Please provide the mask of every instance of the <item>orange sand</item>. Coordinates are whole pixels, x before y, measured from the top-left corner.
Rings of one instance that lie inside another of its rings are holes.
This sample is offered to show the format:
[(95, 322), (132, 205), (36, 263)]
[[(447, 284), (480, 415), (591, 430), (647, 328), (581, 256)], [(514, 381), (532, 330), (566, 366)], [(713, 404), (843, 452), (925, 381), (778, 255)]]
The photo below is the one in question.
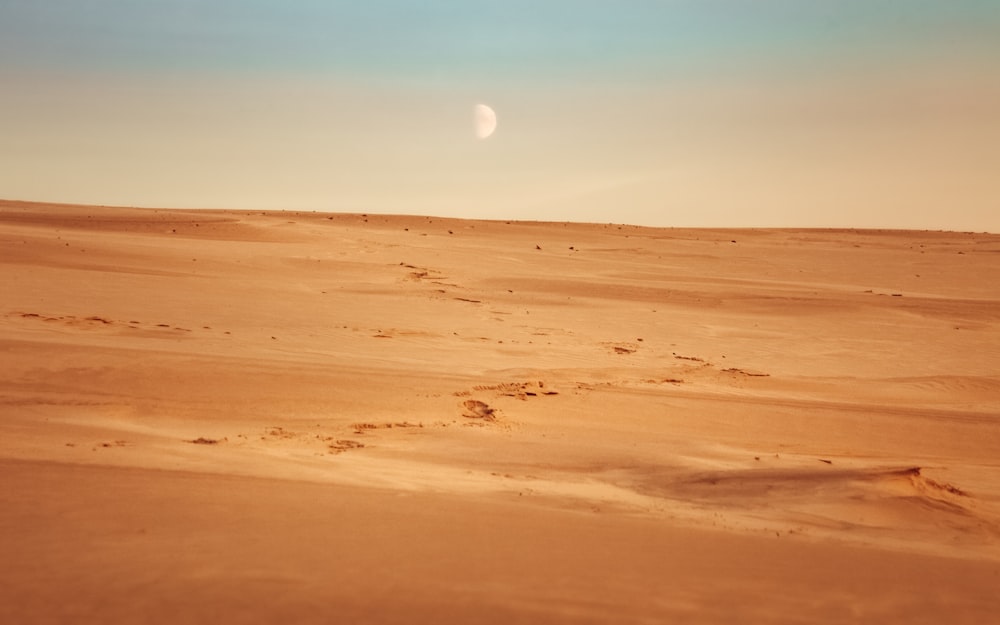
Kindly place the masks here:
[(1000, 235), (814, 230), (675, 230), (612, 225), (471, 221), (418, 217), (122, 209), (5, 202), (0, 213), (0, 623), (259, 623), (290, 622), (633, 623), (986, 623), (998, 618), (1000, 581)]

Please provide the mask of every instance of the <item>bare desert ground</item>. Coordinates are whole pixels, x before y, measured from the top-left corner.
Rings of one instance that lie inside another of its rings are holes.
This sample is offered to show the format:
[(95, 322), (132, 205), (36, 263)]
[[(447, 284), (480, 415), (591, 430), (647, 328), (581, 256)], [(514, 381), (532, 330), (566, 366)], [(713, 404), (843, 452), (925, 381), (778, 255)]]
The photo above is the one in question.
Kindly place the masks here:
[(825, 230), (686, 230), (586, 224), (466, 221), (423, 217), (275, 212), (149, 210), (5, 202), (0, 213), (0, 623), (988, 623), (1000, 616), (1000, 235), (968, 233)]

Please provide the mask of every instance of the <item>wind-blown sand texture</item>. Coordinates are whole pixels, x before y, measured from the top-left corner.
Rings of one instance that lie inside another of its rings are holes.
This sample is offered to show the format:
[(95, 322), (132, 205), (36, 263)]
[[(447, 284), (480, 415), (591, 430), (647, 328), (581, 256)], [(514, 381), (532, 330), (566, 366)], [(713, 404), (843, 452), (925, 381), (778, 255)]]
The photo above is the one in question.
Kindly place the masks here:
[(0, 621), (7, 623), (268, 623), (282, 622), (641, 623), (987, 623), (998, 618), (1000, 580), (1000, 235), (962, 233), (805, 230), (672, 230), (613, 225), (467, 221), (423, 217), (153, 210), (35, 204), (0, 202)]

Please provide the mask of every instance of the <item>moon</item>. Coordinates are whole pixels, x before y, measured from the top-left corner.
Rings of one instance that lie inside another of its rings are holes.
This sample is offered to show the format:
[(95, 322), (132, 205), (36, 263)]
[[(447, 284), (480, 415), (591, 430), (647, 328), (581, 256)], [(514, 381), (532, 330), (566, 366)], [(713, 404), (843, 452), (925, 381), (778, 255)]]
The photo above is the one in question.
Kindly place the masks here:
[(477, 104), (474, 108), (474, 113), (473, 117), (475, 134), (477, 138), (483, 140), (488, 138), (495, 132), (497, 125), (497, 117), (495, 112), (490, 106), (483, 104)]

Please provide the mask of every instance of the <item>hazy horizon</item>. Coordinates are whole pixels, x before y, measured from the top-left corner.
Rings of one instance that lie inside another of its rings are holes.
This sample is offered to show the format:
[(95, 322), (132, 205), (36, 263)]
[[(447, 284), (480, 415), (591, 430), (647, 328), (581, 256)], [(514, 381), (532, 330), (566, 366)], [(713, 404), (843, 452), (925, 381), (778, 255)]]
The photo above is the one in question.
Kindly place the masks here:
[[(661, 2), (381, 2), (200, 2), (177, 0), (141, 4), (117, 0), (28, 2), (0, 2), (0, 127), (6, 149), (0, 152), (0, 198), (117, 205), (420, 214), (474, 218), (624, 222), (655, 226), (912, 228), (1000, 231), (1000, 5), (984, 1), (828, 1), (807, 3), (673, 0)], [(495, 108), (500, 125), (489, 139), (476, 139), (472, 119), (477, 102)]]

